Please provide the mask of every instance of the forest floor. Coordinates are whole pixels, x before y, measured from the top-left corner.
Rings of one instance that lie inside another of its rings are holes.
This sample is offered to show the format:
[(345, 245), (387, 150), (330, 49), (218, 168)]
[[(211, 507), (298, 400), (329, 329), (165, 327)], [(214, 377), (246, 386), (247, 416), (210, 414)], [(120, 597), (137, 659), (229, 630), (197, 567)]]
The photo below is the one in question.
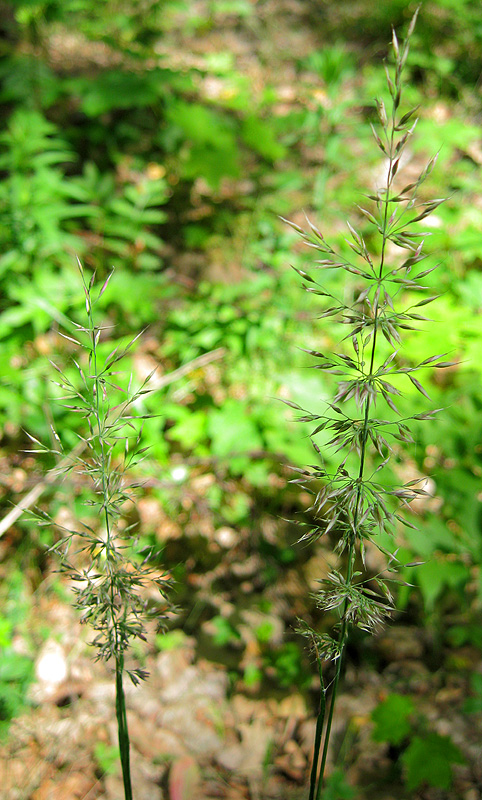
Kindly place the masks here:
[[(141, 663), (151, 676), (139, 686), (126, 685), (133, 779), (136, 799), (203, 800), (269, 800), (305, 798), (315, 725), (316, 686), (267, 691), (233, 683), (220, 648), (216, 659), (203, 656), (201, 636), (181, 636), (164, 651), (153, 648), (143, 654)], [(431, 641), (427, 633), (398, 622), (368, 645), (372, 653), (357, 652), (358, 664), (347, 667), (335, 719), (329, 771), (333, 772), (333, 760), (343, 764), (344, 783), (357, 787), (356, 797), (374, 800), (406, 800), (412, 796), (430, 800), (476, 800), (480, 795), (482, 717), (463, 713), (462, 706), (469, 690), (465, 676), (468, 661), (476, 662), (478, 651), (462, 647), (455, 656), (464, 667), (464, 674), (458, 671), (455, 664), (429, 668)], [(49, 628), (49, 637), (42, 645), (36, 661), (36, 679), (28, 691), (33, 708), (12, 721), (8, 739), (1, 747), (0, 778), (4, 800), (60, 800), (66, 798), (117, 800), (123, 795), (116, 753), (115, 699), (113, 673), (101, 663), (93, 663), (86, 645), (86, 632), (69, 606), (45, 586), (37, 595), (36, 609), (30, 623), (35, 629)], [(374, 742), (372, 711), (393, 690), (415, 698), (418, 713), (424, 715), (432, 731), (451, 738), (467, 759), (467, 764), (454, 767), (454, 783), (450, 792), (432, 788), (411, 794), (397, 781), (392, 750), (387, 742)], [(257, 642), (247, 634), (245, 658), (256, 659)], [(368, 655), (385, 666), (373, 670)], [(333, 790), (332, 798), (353, 796)]]
[[(186, 581), (188, 589), (181, 603), (182, 633), (174, 616), (164, 644), (153, 632), (145, 649), (132, 659), (151, 675), (136, 688), (125, 679), (136, 800), (215, 800), (295, 800), (306, 796), (318, 701), (316, 681), (303, 665), (285, 666), (274, 658), (285, 636), (292, 640), (297, 616), (310, 617), (306, 590), (330, 554), (318, 546), (266, 587), (260, 577), (267, 564), (249, 531), (215, 527), (202, 498), (209, 482), (205, 473), (191, 486), (189, 523), (178, 530), (149, 497), (139, 501), (142, 524), (156, 515), (159, 538), (170, 539), (172, 562), (183, 552), (189, 553)], [(398, 614), (392, 625), (375, 637), (359, 639), (352, 644), (337, 706), (329, 764), (334, 783), (328, 797), (379, 800), (477, 800), (482, 782), (482, 715), (464, 713), (463, 704), (470, 693), (468, 676), (477, 666), (481, 655), (475, 646), (440, 649), (435, 630), (411, 624), (410, 615)], [(113, 671), (92, 659), (88, 631), (69, 604), (70, 588), (50, 564), (32, 598), (28, 627), (34, 636), (18, 634), (14, 642), (17, 653), (30, 652), (32, 640), (38, 644), (34, 681), (29, 688), (30, 708), (12, 721), (8, 738), (1, 746), (0, 783), (5, 800), (60, 800), (66, 798), (117, 800), (123, 795), (117, 756)], [(451, 790), (428, 788), (409, 793), (401, 782), (396, 749), (386, 741), (374, 741), (372, 712), (391, 692), (410, 696), (429, 730), (449, 739), (460, 749), (467, 763), (454, 766)], [(235, 633), (214, 627), (213, 608), (219, 620), (232, 620), (232, 608), (243, 606)], [(200, 546), (212, 558), (209, 568), (193, 557)], [(264, 511), (258, 523), (266, 532), (274, 522)], [(264, 674), (250, 683), (246, 677), (253, 666)], [(268, 637), (256, 635), (269, 622)], [(269, 603), (269, 613), (264, 613), (261, 597)], [(339, 784), (336, 764), (343, 765)], [(71, 511), (63, 508), (64, 523)], [(279, 681), (288, 669), (288, 680)], [(352, 796), (348, 787), (358, 787)]]

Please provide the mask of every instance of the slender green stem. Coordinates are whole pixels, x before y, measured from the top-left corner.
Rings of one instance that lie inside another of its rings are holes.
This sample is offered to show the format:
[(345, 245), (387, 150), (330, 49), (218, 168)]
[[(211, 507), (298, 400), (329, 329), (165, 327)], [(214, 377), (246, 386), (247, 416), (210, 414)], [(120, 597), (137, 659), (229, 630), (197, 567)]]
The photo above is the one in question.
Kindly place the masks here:
[(123, 672), (124, 666), (122, 653), (116, 659), (116, 710), (119, 748), (123, 778), (125, 800), (132, 800), (132, 791), (130, 769), (130, 743), (128, 731), (126, 711), (125, 696), (123, 686)]
[(314, 745), (314, 750), (312, 767), (310, 777), (310, 789), (309, 800), (314, 800), (315, 794), (318, 769), (319, 756), (321, 747), (323, 728), (326, 710), (326, 692), (323, 675), (321, 658), (317, 651), (317, 659), (321, 692), (320, 693), (320, 702), (316, 725)]
[[(333, 685), (332, 695), (325, 733), (322, 757), (316, 795), (316, 800), (319, 800), (324, 784), (324, 776), (333, 719), (338, 686), (341, 672), (342, 661), (344, 652), (344, 642), (343, 645), (340, 649), (340, 654), (337, 663), (337, 668)], [(346, 624), (345, 626), (345, 640), (346, 638)]]

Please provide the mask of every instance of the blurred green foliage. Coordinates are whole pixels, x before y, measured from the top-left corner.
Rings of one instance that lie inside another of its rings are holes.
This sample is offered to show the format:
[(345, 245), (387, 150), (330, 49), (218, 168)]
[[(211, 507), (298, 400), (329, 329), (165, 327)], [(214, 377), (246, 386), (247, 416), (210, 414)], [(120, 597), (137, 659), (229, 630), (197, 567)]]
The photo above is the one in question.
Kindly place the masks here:
[(415, 720), (415, 706), (413, 700), (408, 696), (397, 694), (391, 694), (373, 710), (372, 718), (375, 724), (371, 735), (377, 742), (386, 742), (396, 747), (403, 770), (404, 781), (408, 790), (415, 790), (424, 785), (447, 789), (452, 785), (452, 765), (465, 763), (459, 749), (448, 737), (426, 730), (426, 720), (421, 714)]
[[(3, 613), (0, 622), (0, 739), (7, 735), (11, 720), (29, 707), (28, 694), (28, 688), (34, 677), (34, 667), (33, 656), (19, 650), (15, 637), (28, 635), (28, 616), (30, 609), (30, 603), (25, 579), (20, 570), (16, 570), (10, 575), (8, 586), (4, 586), (1, 597)], [(28, 639), (22, 639), (25, 644)]]
[(421, 737), (415, 736), (402, 757), (406, 772), (406, 785), (409, 790), (414, 790), (424, 784), (448, 790), (452, 781), (452, 765), (464, 763), (464, 759), (459, 750), (447, 736), (441, 736), (435, 733), (429, 733)]
[[(389, 3), (306, 3), (307, 24), (318, 46), (295, 56), (277, 44), (262, 2), (207, 0), (194, 8), (184, 0), (105, 0), (14, 0), (0, 4), (5, 13), (1, 22), (0, 213), (0, 421), (7, 455), (24, 446), (22, 428), (47, 441), (54, 423), (68, 449), (75, 444), (79, 421), (66, 409), (51, 406), (47, 357), (67, 365), (73, 349), (55, 333), (72, 332), (67, 319), (80, 320), (84, 302), (76, 271), (76, 255), (101, 276), (115, 266), (115, 279), (102, 300), (109, 346), (149, 325), (150, 355), (166, 373), (219, 346), (225, 350), (211, 377), (197, 373), (144, 399), (145, 411), (160, 415), (144, 424), (148, 471), (177, 462), (201, 467), (238, 482), (237, 492), (219, 483), (209, 488), (206, 502), (218, 522), (252, 529), (253, 498), (270, 496), (277, 513), (294, 503), (292, 491), (271, 488), (282, 463), (309, 464), (312, 449), (276, 398), (323, 403), (328, 393), (323, 374), (307, 372), (308, 361), (296, 346), (332, 348), (344, 335), (328, 321), (316, 325), (317, 305), (308, 301), (289, 265), (302, 268), (310, 259), (276, 215), (293, 217), (305, 208), (340, 248), (344, 246), (346, 212), (378, 178), (368, 124), (376, 115), (373, 97), (381, 92), (385, 80), (381, 58), (387, 54), (390, 27), (406, 23), (417, 4), (405, 0)], [(406, 569), (406, 581), (417, 585), (421, 598), (408, 586), (400, 588), (399, 605), (429, 621), (448, 613), (470, 614), (474, 631), (482, 600), (481, 474), (482, 470), (482, 254), (480, 193), (482, 164), (476, 88), (482, 30), (479, 4), (470, 0), (425, 0), (410, 55), (410, 103), (420, 104), (419, 135), (411, 157), (414, 166), (439, 148), (442, 167), (431, 175), (436, 196), (451, 195), (435, 214), (430, 243), (432, 263), (442, 262), (432, 286), (443, 293), (434, 312), (435, 324), (407, 339), (399, 358), (411, 363), (445, 351), (458, 365), (441, 376), (428, 375), (433, 404), (443, 409), (435, 426), (420, 426), (409, 462), (411, 477), (428, 472), (433, 478), (437, 505), (425, 504), (413, 519), (419, 530), (405, 530), (400, 560), (425, 563)], [(263, 68), (252, 73), (227, 38), (224, 48), (201, 46), (213, 32), (226, 31), (257, 42), (250, 58)], [(298, 680), (303, 669), (291, 643), (271, 661), (282, 686)], [(182, 505), (172, 485), (159, 493), (174, 518)], [(401, 400), (408, 415), (422, 409), (415, 388)], [(417, 783), (418, 744), (406, 766)], [(330, 291), (339, 289), (335, 270), (324, 275)], [(218, 637), (236, 636), (223, 621)], [(279, 574), (280, 554), (266, 569)], [(400, 449), (400, 473), (407, 460)], [(454, 632), (452, 646), (463, 643)]]
[(411, 730), (411, 726), (409, 720), (414, 711), (414, 705), (411, 698), (396, 694), (390, 694), (385, 700), (378, 705), (372, 714), (372, 719), (375, 724), (372, 734), (375, 741), (386, 741), (391, 744), (398, 745), (407, 737)]

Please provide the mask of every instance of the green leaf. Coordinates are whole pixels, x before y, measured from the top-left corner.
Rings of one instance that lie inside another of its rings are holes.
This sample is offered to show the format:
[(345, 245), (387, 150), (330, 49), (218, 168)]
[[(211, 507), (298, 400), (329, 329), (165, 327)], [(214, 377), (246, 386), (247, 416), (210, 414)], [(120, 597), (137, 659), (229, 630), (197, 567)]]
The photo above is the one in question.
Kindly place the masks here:
[(2, 88), (0, 99), (3, 103), (14, 101), (20, 104), (29, 105), (34, 91), (36, 100), (44, 108), (50, 107), (60, 95), (62, 87), (61, 79), (53, 72), (45, 62), (28, 54), (20, 54), (16, 53), (4, 58), (0, 70)]
[(182, 129), (187, 139), (198, 144), (209, 145), (220, 150), (230, 150), (236, 148), (236, 142), (232, 124), (228, 117), (198, 103), (190, 103), (180, 100), (174, 100), (166, 110), (167, 119), (174, 125)]
[(420, 526), (415, 530), (407, 529), (404, 534), (408, 544), (415, 555), (421, 556), (423, 560), (431, 561), (434, 551), (439, 550), (448, 553), (456, 553), (466, 551), (466, 543), (457, 538), (456, 534), (449, 528), (444, 520), (438, 518), (433, 515), (427, 515)]
[(444, 589), (448, 588), (455, 589), (459, 587), (466, 582), (469, 576), (467, 568), (461, 562), (446, 561), (438, 560), (434, 558), (416, 569), (416, 578), (421, 590), (427, 610), (432, 610), (436, 601)]
[(97, 763), (105, 775), (112, 775), (117, 772), (119, 760), (119, 749), (117, 745), (108, 745), (102, 741), (98, 741), (94, 747), (94, 756)]
[(266, 122), (253, 115), (248, 117), (243, 121), (242, 128), (242, 135), (246, 144), (266, 159), (272, 162), (285, 157), (287, 151), (285, 147), (277, 141), (274, 129)]
[(95, 117), (114, 109), (138, 108), (153, 104), (161, 94), (162, 78), (159, 70), (138, 74), (132, 71), (114, 70), (107, 72), (100, 72), (94, 79), (82, 77), (72, 81), (72, 88), (81, 95), (81, 108), (87, 116)]
[(353, 800), (355, 797), (355, 790), (346, 783), (346, 779), (343, 771), (337, 768), (327, 779), (326, 786), (323, 792), (323, 800)]
[(212, 442), (212, 450), (215, 455), (222, 458), (232, 455), (247, 453), (253, 450), (261, 449), (263, 445), (261, 437), (257, 427), (250, 417), (246, 405), (230, 398), (224, 405), (223, 409), (212, 411), (208, 419), (208, 432)]
[(187, 638), (183, 631), (179, 629), (175, 629), (164, 633), (156, 634), (155, 641), (157, 647), (161, 652), (170, 651), (180, 648), (185, 644)]
[(182, 162), (182, 171), (183, 177), (194, 180), (200, 176), (204, 177), (212, 188), (217, 189), (223, 176), (227, 176), (237, 178), (240, 174), (237, 146), (215, 149), (208, 144), (195, 144), (189, 150), (186, 157)]
[(0, 648), (8, 647), (11, 643), (12, 626), (11, 621), (3, 617), (0, 621)]
[(243, 680), (245, 684), (248, 688), (256, 687), (257, 684), (259, 684), (263, 677), (263, 674), (260, 668), (253, 663), (248, 663), (244, 669)]
[(269, 642), (272, 636), (275, 629), (274, 623), (269, 620), (264, 620), (255, 630), (255, 634), (258, 641), (265, 644)]
[(0, 661), (0, 682), (4, 683), (8, 683), (12, 682), (17, 683), (26, 682), (30, 681), (33, 676), (33, 663), (31, 659), (26, 656), (16, 653), (10, 650), (2, 653)]
[(471, 686), (472, 690), (476, 696), (468, 698), (464, 701), (463, 710), (467, 713), (482, 713), (482, 674), (478, 673), (474, 673), (471, 677)]
[(413, 790), (426, 783), (430, 786), (448, 790), (452, 782), (452, 764), (457, 763), (462, 765), (465, 761), (460, 751), (449, 738), (435, 733), (430, 733), (423, 738), (419, 737), (414, 738), (402, 757), (406, 773), (406, 785), (409, 790)]
[(177, 128), (186, 141), (186, 147), (182, 149), (180, 161), (183, 176), (192, 180), (202, 175), (212, 187), (217, 188), (222, 177), (226, 175), (233, 177), (239, 176), (240, 172), (237, 141), (233, 122), (228, 117), (198, 103), (188, 103), (177, 99), (166, 108), (166, 117), (173, 127)]
[(411, 728), (409, 718), (415, 709), (412, 700), (408, 697), (393, 693), (389, 695), (384, 701), (379, 704), (372, 714), (372, 718), (375, 724), (372, 734), (374, 741), (387, 742), (391, 744), (398, 745), (409, 735)]
[(482, 697), (482, 673), (474, 673), (471, 677), (471, 684), (472, 690), (478, 694)]
[(211, 623), (214, 630), (213, 633), (213, 642), (218, 646), (222, 647), (240, 639), (241, 638), (239, 633), (224, 616), (218, 615), (211, 620)]
[(191, 412), (187, 412), (168, 432), (169, 439), (179, 442), (184, 448), (189, 449), (195, 447), (206, 439), (206, 428), (207, 418), (204, 411), (195, 411)]
[(220, 509), (220, 512), (226, 521), (230, 524), (234, 525), (247, 522), (250, 514), (251, 502), (249, 496), (243, 492), (239, 491), (227, 495), (226, 500)]
[[(471, 624), (467, 625), (466, 621), (461, 625), (456, 625), (448, 629), (446, 632), (447, 639), (452, 647), (460, 647), (468, 643), (475, 646), (482, 651), (482, 630), (478, 624)], [(482, 675), (477, 674), (472, 677), (481, 679), (481, 689), (480, 693), (482, 694)]]

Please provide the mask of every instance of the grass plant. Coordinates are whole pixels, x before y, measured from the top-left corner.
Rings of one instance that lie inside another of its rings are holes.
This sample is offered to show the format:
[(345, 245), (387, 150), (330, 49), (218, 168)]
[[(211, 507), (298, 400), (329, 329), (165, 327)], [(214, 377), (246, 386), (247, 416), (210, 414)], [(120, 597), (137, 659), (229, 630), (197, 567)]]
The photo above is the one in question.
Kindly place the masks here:
[[(61, 458), (61, 471), (65, 473), (75, 470), (90, 482), (91, 498), (88, 502), (98, 519), (98, 528), (84, 522), (76, 530), (61, 528), (62, 537), (53, 549), (61, 554), (61, 568), (73, 582), (76, 607), (81, 611), (81, 622), (89, 624), (96, 634), (91, 643), (97, 650), (96, 658), (113, 664), (115, 673), (117, 727), (125, 800), (133, 800), (129, 753), (130, 749), (123, 678), (127, 674), (135, 686), (148, 675), (143, 669), (126, 667), (125, 658), (133, 639), (146, 639), (146, 623), (155, 615), (157, 623), (162, 625), (169, 603), (167, 592), (170, 584), (167, 578), (149, 565), (148, 553), (136, 552), (134, 531), (123, 520), (125, 503), (132, 500), (137, 484), (127, 477), (142, 458), (145, 448), (140, 447), (142, 415), (135, 414), (134, 405), (148, 390), (149, 376), (138, 390), (119, 386), (116, 368), (140, 334), (123, 347), (115, 347), (104, 359), (102, 338), (107, 332), (96, 320), (95, 305), (107, 288), (112, 272), (98, 292), (95, 285), (95, 272), (88, 281), (79, 262), (84, 289), (87, 320), (85, 325), (75, 324), (77, 337), (67, 335), (67, 339), (86, 353), (86, 365), (74, 359), (78, 381), (70, 377), (53, 363), (59, 377), (55, 382), (60, 389), (65, 407), (85, 418), (85, 436), (79, 437), (82, 445), (68, 459), (63, 452), (60, 437), (54, 432), (58, 448), (48, 450)], [(154, 584), (159, 592), (159, 602), (149, 608), (142, 588)], [(55, 524), (47, 514), (39, 521), (45, 525)], [(32, 439), (42, 452), (47, 451), (38, 440)]]
[[(379, 474), (402, 446), (413, 443), (409, 421), (430, 419), (436, 410), (424, 411), (403, 419), (394, 400), (401, 395), (399, 376), (406, 376), (421, 395), (429, 396), (414, 373), (423, 368), (441, 368), (448, 365), (439, 354), (410, 365), (403, 356), (401, 334), (428, 319), (418, 311), (437, 297), (423, 281), (436, 267), (424, 268), (424, 238), (429, 235), (418, 226), (443, 200), (421, 201), (418, 190), (435, 166), (436, 157), (432, 158), (414, 181), (402, 182), (404, 156), (416, 126), (416, 109), (401, 112), (402, 76), (418, 11), (410, 22), (406, 40), (400, 45), (393, 31), (394, 76), (386, 69), (390, 106), (388, 112), (383, 101), (376, 101), (380, 132), (373, 128), (374, 139), (385, 161), (384, 185), (368, 194), (369, 208), (357, 206), (371, 230), (368, 238), (348, 222), (350, 238), (346, 240), (353, 255), (335, 251), (311, 221), (307, 231), (290, 223), (319, 256), (314, 269), (336, 271), (354, 282), (353, 293), (345, 292), (346, 301), (325, 288), (306, 272), (298, 269), (305, 290), (329, 302), (320, 317), (337, 319), (345, 328), (344, 341), (351, 343), (352, 354), (342, 351), (329, 354), (307, 349), (317, 361), (316, 368), (337, 377), (337, 391), (325, 414), (311, 414), (294, 403), (287, 403), (304, 414), (299, 420), (315, 424), (310, 436), (325, 435), (324, 446), (341, 455), (335, 471), (326, 470), (321, 447), (312, 439), (321, 465), (297, 470), (301, 475), (293, 481), (302, 484), (314, 495), (310, 511), (313, 521), (300, 539), (306, 541), (330, 536), (342, 564), (321, 581), (315, 597), (319, 610), (339, 615), (333, 634), (321, 634), (301, 622), (302, 632), (309, 638), (319, 667), (321, 701), (317, 721), (308, 800), (319, 800), (322, 794), (336, 700), (350, 632), (354, 626), (373, 633), (391, 615), (394, 599), (389, 584), (395, 579), (397, 560), (385, 542), (399, 524), (414, 526), (400, 514), (400, 503), (406, 506), (425, 491), (417, 479), (395, 487)], [(375, 546), (387, 557), (387, 569), (375, 576), (366, 567), (366, 549)], [(325, 677), (330, 662), (332, 679), (328, 684)], [(385, 411), (375, 413), (376, 404), (385, 405)], [(427, 290), (431, 293), (419, 300), (416, 295)], [(331, 702), (326, 701), (331, 688)]]

